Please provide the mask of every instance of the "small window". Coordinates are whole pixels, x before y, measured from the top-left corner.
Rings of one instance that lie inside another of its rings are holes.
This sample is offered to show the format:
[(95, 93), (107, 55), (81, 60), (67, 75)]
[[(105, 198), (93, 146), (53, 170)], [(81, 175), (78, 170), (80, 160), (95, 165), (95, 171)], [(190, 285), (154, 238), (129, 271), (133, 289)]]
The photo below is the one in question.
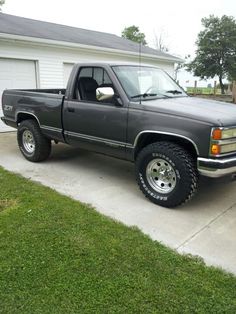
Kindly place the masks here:
[(77, 83), (75, 89), (75, 97), (76, 99), (80, 99), (85, 101), (100, 102), (112, 103), (113, 102), (113, 98), (110, 99), (105, 101), (98, 101), (96, 95), (96, 91), (98, 87), (111, 87), (114, 89), (112, 82), (104, 68), (98, 67), (85, 67), (80, 70), (78, 77)]
[(103, 83), (104, 71), (104, 69), (100, 68), (95, 68), (94, 71), (94, 75), (93, 77), (97, 82), (99, 86)]
[(112, 83), (107, 73), (107, 72), (104, 71), (103, 78), (103, 84), (111, 84)]

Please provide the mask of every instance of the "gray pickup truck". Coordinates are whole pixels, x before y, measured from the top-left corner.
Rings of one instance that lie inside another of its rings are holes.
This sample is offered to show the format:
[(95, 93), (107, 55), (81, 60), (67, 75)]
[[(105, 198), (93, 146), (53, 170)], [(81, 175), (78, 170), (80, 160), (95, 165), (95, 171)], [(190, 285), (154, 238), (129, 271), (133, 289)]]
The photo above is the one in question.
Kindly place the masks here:
[(20, 150), (26, 159), (35, 162), (43, 161), (49, 157), (51, 150), (51, 141), (65, 143), (126, 160), (135, 162), (136, 178), (140, 188), (146, 197), (155, 203), (165, 207), (175, 207), (190, 199), (197, 189), (199, 174), (211, 177), (218, 177), (236, 172), (236, 105), (189, 97), (165, 72), (155, 67), (128, 64), (94, 63), (82, 63), (74, 66), (66, 89), (8, 90), (4, 91), (2, 99), (3, 115), (2, 119), (7, 125), (17, 128), (17, 137)]

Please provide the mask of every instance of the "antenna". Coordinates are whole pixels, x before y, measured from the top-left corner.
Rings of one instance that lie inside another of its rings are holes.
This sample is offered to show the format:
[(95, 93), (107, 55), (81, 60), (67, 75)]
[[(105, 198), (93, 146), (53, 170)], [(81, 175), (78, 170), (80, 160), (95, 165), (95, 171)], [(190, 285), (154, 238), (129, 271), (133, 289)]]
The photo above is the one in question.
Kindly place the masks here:
[[(139, 71), (141, 74), (141, 41), (139, 44)], [(141, 104), (141, 95), (140, 97), (140, 106)], [(141, 94), (141, 91), (140, 92)]]

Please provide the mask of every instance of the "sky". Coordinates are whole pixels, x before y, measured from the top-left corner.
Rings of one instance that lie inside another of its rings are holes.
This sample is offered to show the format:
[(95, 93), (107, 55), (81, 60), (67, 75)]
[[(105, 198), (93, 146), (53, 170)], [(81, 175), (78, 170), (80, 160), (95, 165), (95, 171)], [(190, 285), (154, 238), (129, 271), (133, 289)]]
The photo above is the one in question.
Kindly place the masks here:
[(42, 0), (38, 1), (30, 0), (6, 0), (5, 4), (2, 8), (2, 12), (10, 14), (62, 24), (121, 35), (122, 30), (128, 26), (135, 25), (139, 26), (140, 30), (145, 33), (147, 42), (150, 47), (155, 47), (155, 34), (158, 36), (162, 35), (165, 45), (169, 48), (169, 52), (182, 58), (190, 54), (193, 58), (196, 48), (195, 44), (197, 35), (201, 29), (201, 18), (206, 17), (212, 14), (219, 16), (226, 15), (230, 15), (236, 17), (236, 0), (180, 0), (176, 1), (164, 0), (146, 0), (142, 1), (134, 0), (121, 0), (117, 1), (107, 0), (92, 1), (80, 0)]

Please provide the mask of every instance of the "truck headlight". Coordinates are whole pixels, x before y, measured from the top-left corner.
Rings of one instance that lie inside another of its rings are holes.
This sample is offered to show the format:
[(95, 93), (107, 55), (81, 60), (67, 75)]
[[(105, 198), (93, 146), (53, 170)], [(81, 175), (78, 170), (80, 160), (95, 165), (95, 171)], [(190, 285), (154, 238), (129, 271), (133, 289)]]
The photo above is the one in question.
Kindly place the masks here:
[(214, 140), (227, 139), (236, 137), (236, 128), (231, 128), (225, 129), (215, 128), (214, 130), (213, 128), (212, 135), (212, 139)]
[(236, 153), (236, 128), (213, 128), (211, 134), (210, 154), (214, 156), (218, 156), (222, 154), (231, 153)]
[(231, 144), (221, 145), (220, 153), (224, 154), (222, 153), (236, 152), (236, 143)]

